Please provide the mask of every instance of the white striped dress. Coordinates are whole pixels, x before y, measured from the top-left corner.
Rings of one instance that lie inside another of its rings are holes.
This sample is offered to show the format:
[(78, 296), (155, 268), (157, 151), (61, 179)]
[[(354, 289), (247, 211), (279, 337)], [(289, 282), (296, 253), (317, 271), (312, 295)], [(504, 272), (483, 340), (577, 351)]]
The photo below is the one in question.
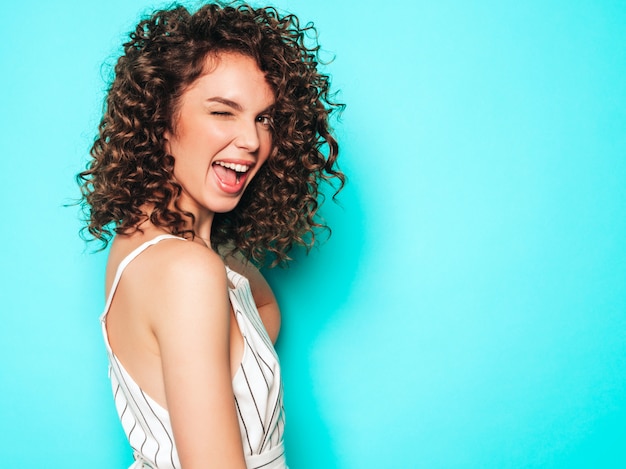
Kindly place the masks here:
[[(247, 469), (286, 469), (283, 440), (284, 418), (282, 383), (278, 358), (257, 311), (247, 279), (226, 267), (228, 279), (234, 288), (229, 288), (229, 297), (245, 344), (241, 364), (232, 381)], [(119, 265), (101, 318), (102, 330), (110, 364), (109, 371), (116, 407), (123, 427), (134, 452), (135, 462), (130, 468), (177, 469), (181, 468), (174, 440), (168, 412), (142, 390), (124, 368), (111, 349), (106, 328), (106, 316), (123, 272), (129, 263), (146, 249), (164, 239), (183, 239), (170, 235), (161, 235), (143, 244), (130, 253)]]

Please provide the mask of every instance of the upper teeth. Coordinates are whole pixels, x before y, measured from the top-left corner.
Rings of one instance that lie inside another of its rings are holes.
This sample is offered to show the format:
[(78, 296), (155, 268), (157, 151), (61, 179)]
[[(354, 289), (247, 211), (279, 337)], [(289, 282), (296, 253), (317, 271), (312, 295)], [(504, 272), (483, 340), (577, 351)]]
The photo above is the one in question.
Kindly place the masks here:
[(218, 164), (224, 167), (240, 173), (247, 172), (250, 167), (251, 166), (231, 163), (219, 161), (215, 163)]

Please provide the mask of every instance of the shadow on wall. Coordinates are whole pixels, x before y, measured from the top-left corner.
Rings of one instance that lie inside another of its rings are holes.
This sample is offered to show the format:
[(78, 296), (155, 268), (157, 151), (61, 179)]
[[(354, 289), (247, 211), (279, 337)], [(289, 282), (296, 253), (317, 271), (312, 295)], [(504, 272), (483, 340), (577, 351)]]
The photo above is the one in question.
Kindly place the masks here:
[[(338, 203), (334, 203), (329, 195), (319, 212), (333, 232), (329, 239), (325, 233), (321, 234), (319, 247), (315, 247), (307, 256), (303, 248), (297, 248), (292, 252), (293, 262), (286, 268), (265, 269), (264, 274), (272, 286), (279, 302), (283, 316), (281, 333), (277, 348), (281, 361), (285, 385), (285, 401), (288, 430), (285, 435), (289, 464), (295, 467), (323, 467), (327, 469), (338, 467), (332, 436), (322, 410), (324, 403), (317, 392), (317, 380), (312, 371), (321, 367), (313, 363), (317, 360), (318, 339), (325, 331), (332, 328), (342, 314), (342, 309), (348, 298), (357, 274), (365, 240), (364, 220), (357, 193), (348, 173), (349, 181), (338, 196)], [(349, 206), (350, 214), (345, 211)]]

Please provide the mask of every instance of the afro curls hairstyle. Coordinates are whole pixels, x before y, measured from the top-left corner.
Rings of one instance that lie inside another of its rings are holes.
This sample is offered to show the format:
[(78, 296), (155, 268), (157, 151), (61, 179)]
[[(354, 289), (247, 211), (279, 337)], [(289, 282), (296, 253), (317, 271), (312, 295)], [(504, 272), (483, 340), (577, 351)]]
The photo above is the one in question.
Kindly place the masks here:
[[(148, 218), (154, 225), (180, 236), (193, 239), (193, 215), (182, 210), (178, 203), (182, 189), (173, 176), (175, 160), (165, 149), (164, 131), (172, 131), (174, 118), (182, 93), (204, 73), (207, 56), (231, 52), (241, 53), (254, 59), (274, 92), (276, 100), (272, 123), (273, 153), (246, 190), (238, 206), (229, 213), (216, 213), (212, 226), (211, 242), (214, 247), (238, 252), (258, 265), (264, 265), (271, 257), (271, 266), (290, 260), (288, 253), (294, 245), (303, 245), (309, 250), (315, 241), (315, 230), (329, 228), (315, 216), (324, 197), (319, 184), (325, 181), (335, 188), (333, 199), (345, 183), (345, 176), (336, 166), (339, 147), (329, 125), (329, 115), (345, 106), (332, 101), (329, 76), (317, 71), (319, 46), (316, 40), (316, 31), (312, 24), (301, 27), (295, 15), (281, 15), (272, 7), (257, 9), (245, 4), (231, 5), (207, 4), (192, 14), (182, 5), (157, 12), (137, 24), (115, 66), (113, 80), (108, 90), (98, 134), (90, 151), (91, 158), (86, 169), (76, 176), (82, 192), (81, 204), (86, 224), (82, 231), (83, 236), (101, 241), (104, 249), (114, 234), (131, 234)], [(151, 207), (151, 213), (145, 213), (145, 206)]]

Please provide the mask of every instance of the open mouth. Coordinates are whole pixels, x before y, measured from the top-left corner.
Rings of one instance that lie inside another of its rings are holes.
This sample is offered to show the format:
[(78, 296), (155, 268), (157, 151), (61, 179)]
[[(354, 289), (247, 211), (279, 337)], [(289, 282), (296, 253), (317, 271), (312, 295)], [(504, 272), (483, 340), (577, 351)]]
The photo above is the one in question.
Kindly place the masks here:
[(215, 172), (222, 183), (228, 186), (238, 186), (244, 182), (251, 167), (250, 165), (233, 163), (220, 161), (216, 161), (213, 165)]

